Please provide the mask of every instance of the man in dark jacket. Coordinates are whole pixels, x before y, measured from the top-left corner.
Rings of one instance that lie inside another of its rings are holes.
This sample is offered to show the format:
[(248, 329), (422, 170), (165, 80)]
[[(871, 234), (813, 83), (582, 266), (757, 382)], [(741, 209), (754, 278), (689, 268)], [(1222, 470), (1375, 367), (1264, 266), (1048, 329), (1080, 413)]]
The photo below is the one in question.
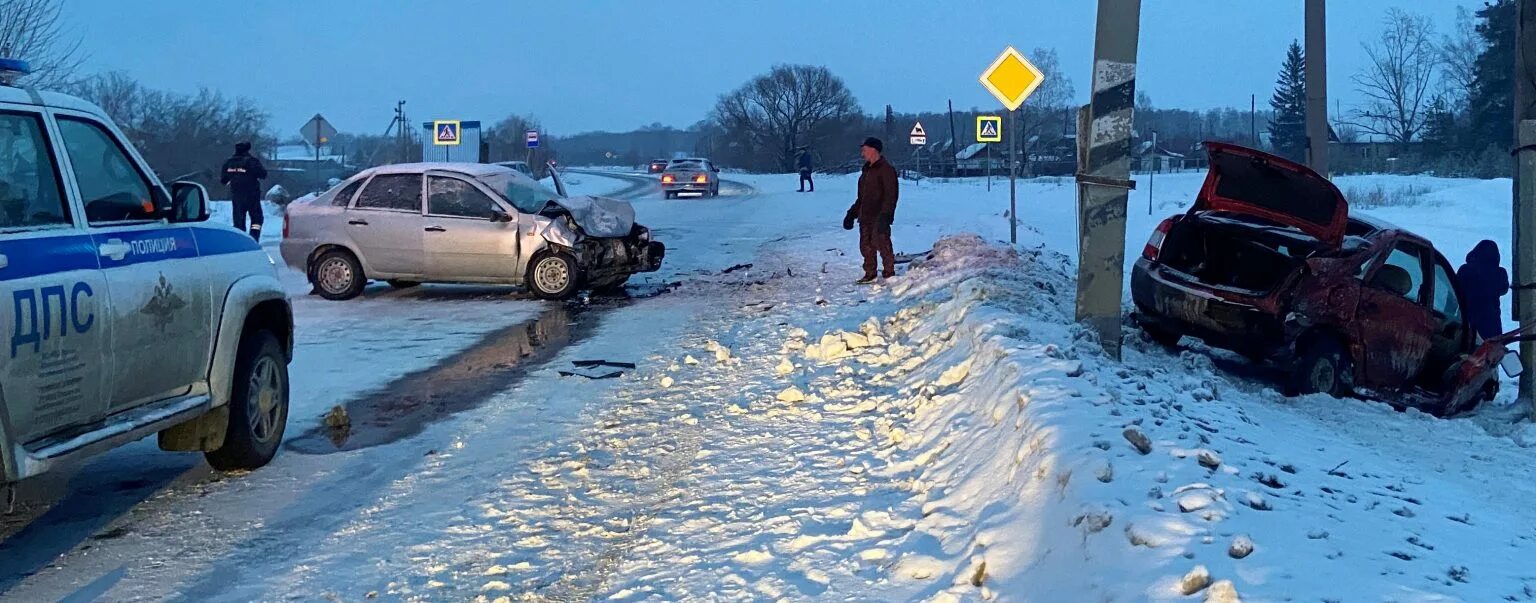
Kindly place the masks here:
[(261, 206), (261, 180), (267, 177), (267, 173), (262, 163), (255, 157), (250, 154), (251, 144), (247, 142), (240, 142), (235, 145), (235, 154), (224, 163), (220, 182), (229, 186), (233, 208), (233, 222), (236, 229), (246, 231), (247, 214), (251, 223), (249, 234), (259, 242), (264, 221), (264, 216)]
[(1456, 271), (1463, 298), (1463, 314), (1470, 325), (1484, 340), (1502, 334), (1503, 330), (1500, 312), (1500, 298), (1510, 291), (1508, 272), (1500, 266), (1500, 252), (1496, 242), (1489, 240), (1482, 240), (1466, 255), (1466, 262)]
[(806, 188), (809, 183), (809, 192), (814, 192), (814, 182), (812, 178), (812, 159), (808, 148), (801, 148), (797, 159), (797, 163), (800, 180), (800, 188), (798, 192), (807, 192)]
[(861, 148), (861, 153), (865, 162), (857, 186), (857, 198), (846, 214), (843, 225), (846, 230), (852, 230), (856, 219), (860, 232), (860, 250), (863, 257), (864, 275), (859, 284), (873, 282), (876, 278), (876, 255), (882, 259), (883, 269), (879, 276), (886, 278), (895, 277), (895, 261), (891, 234), (891, 230), (899, 194), (897, 171), (882, 157), (883, 143), (878, 138), (870, 137), (865, 140)]

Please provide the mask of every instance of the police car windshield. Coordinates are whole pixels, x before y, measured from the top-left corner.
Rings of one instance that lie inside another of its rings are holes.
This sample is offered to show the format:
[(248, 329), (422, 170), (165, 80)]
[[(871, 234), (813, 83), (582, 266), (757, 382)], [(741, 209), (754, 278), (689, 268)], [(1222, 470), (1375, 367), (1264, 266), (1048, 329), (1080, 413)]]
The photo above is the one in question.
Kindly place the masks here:
[(561, 197), (543, 185), (517, 172), (502, 172), (478, 177), (480, 180), (494, 190), (499, 192), (522, 213), (536, 213), (545, 207), (547, 202)]

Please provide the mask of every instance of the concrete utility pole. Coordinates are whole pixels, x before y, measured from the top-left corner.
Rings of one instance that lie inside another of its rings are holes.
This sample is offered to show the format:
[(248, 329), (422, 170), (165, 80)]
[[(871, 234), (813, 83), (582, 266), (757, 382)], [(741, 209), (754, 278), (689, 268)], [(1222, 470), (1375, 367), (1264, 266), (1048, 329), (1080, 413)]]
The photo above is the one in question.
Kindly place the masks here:
[[(1518, 0), (1517, 42), (1514, 81), (1514, 108), (1516, 161), (1513, 191), (1513, 255), (1514, 280), (1513, 318), (1524, 328), (1536, 323), (1536, 289), (1529, 288), (1536, 282), (1536, 0)], [(1520, 342), (1520, 357), (1526, 369), (1520, 376), (1519, 399), (1531, 405), (1530, 416), (1536, 420), (1536, 342)]]
[(1099, 0), (1098, 5), (1091, 102), (1087, 118), (1089, 133), (1079, 132), (1079, 157), (1087, 159), (1078, 166), (1079, 200), (1079, 252), (1076, 318), (1096, 331), (1107, 354), (1120, 359), (1126, 215), (1129, 191), (1135, 186), (1129, 175), (1141, 0)]
[(1329, 174), (1327, 101), (1325, 0), (1305, 0), (1305, 48), (1304, 52), (1306, 96), (1306, 134), (1308, 143), (1307, 165), (1326, 178)]

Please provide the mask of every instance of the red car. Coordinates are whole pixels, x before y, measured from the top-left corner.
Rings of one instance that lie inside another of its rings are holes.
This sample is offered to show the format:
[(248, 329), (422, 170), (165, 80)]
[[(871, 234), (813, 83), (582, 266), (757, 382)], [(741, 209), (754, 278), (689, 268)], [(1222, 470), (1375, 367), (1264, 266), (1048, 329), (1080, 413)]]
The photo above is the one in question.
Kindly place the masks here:
[(1206, 142), (1211, 167), (1193, 205), (1186, 213), (1168, 218), (1157, 227), (1133, 268), (1131, 286), (1136, 321), (1153, 340), (1171, 346), (1187, 335), (1258, 360), (1274, 360), (1287, 370), (1286, 393), (1361, 394), (1444, 416), (1467, 410), (1498, 390), (1493, 366), (1503, 364), (1507, 373), (1519, 373), (1517, 356), (1505, 353), (1505, 345), (1532, 336), (1518, 331), (1483, 342), (1463, 319), (1457, 281), (1451, 264), (1423, 237), (1382, 222), (1349, 215), (1347, 201), (1332, 183), (1303, 165), (1256, 150), (1224, 143)]
[(649, 163), (647, 169), (647, 173), (654, 174), (658, 174), (664, 172), (669, 165), (669, 161), (664, 159), (656, 159)]

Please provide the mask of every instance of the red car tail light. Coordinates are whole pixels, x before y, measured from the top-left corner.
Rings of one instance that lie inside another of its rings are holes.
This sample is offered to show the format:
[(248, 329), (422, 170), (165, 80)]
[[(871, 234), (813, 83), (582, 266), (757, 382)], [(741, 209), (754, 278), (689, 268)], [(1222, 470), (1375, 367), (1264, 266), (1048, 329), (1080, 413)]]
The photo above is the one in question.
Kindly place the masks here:
[(704, 174), (699, 174), (694, 177), (694, 182), (702, 184), (707, 183), (708, 177)]
[(291, 221), (285, 218), (283, 222), (282, 234), (282, 238), (286, 239), (289, 238), (290, 226)]
[(675, 182), (675, 176), (668, 174), (662, 176), (661, 181), (664, 184), (670, 184)]
[(1174, 222), (1174, 218), (1167, 218), (1160, 223), (1153, 232), (1144, 248), (1142, 255), (1149, 260), (1156, 261), (1159, 256), (1166, 237)]

